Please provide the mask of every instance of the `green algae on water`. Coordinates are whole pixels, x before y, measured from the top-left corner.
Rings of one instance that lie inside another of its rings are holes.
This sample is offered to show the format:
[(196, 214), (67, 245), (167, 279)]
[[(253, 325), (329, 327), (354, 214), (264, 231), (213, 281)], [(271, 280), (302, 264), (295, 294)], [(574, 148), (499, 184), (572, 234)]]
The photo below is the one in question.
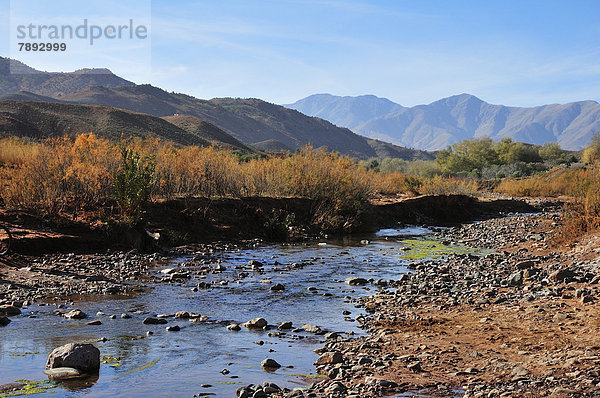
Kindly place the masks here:
[(54, 393), (54, 391), (49, 391), (54, 388), (57, 387), (58, 383), (54, 381), (45, 380), (45, 381), (18, 380), (17, 380), (14, 382), (26, 384), (23, 388), (19, 390), (5, 393), (0, 393), (0, 398), (32, 395), (44, 393)]
[(101, 359), (101, 363), (110, 365), (112, 367), (121, 367), (122, 363), (121, 358), (112, 356), (110, 355), (104, 355)]
[(141, 366), (141, 367), (129, 370), (125, 372), (124, 372), (117, 377), (117, 379), (125, 377), (130, 375), (150, 368), (156, 365), (159, 361), (158, 359), (157, 359), (153, 361)]
[(448, 246), (443, 244), (439, 241), (435, 240), (405, 239), (398, 242), (402, 244), (409, 250), (401, 254), (401, 258), (408, 260), (421, 260), (431, 258), (437, 258), (452, 254), (463, 254), (484, 255), (494, 252), (490, 250), (472, 248), (462, 245), (458, 245)]
[(35, 351), (31, 352), (27, 352), (17, 353), (9, 353), (8, 356), (15, 357), (23, 357), (25, 356), (39, 354), (39, 352)]
[(327, 376), (318, 374), (293, 374), (289, 375), (292, 376), (308, 380), (319, 379), (323, 379), (327, 378)]

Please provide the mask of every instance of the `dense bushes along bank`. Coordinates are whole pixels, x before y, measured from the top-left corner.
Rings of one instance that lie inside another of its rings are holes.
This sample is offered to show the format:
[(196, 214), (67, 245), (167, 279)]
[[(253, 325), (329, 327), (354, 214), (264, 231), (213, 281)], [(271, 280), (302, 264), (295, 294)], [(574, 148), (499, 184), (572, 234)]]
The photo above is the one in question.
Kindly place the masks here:
[[(195, 146), (181, 147), (155, 139), (129, 140), (116, 143), (88, 134), (82, 134), (73, 139), (65, 137), (39, 142), (31, 142), (12, 138), (0, 140), (0, 195), (5, 206), (11, 208), (34, 209), (50, 215), (83, 214), (101, 219), (119, 216), (130, 223), (136, 219), (146, 199), (157, 201), (178, 198), (205, 197), (209, 198), (262, 197), (291, 197), (311, 199), (314, 203), (313, 222), (324, 230), (351, 230), (357, 225), (369, 199), (379, 194), (393, 194), (412, 195), (420, 193), (475, 193), (478, 184), (461, 179), (428, 179), (408, 177), (401, 173), (380, 173), (360, 167), (354, 159), (307, 147), (293, 154), (243, 160), (231, 152), (211, 147), (204, 148)], [(100, 214), (112, 205), (121, 212)]]

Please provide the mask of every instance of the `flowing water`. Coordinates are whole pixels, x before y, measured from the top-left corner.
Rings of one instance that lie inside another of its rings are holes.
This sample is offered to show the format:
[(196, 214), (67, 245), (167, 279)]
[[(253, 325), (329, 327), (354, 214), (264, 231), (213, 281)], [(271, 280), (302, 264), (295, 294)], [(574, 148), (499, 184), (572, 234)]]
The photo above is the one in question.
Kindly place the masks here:
[[(318, 357), (312, 350), (323, 345), (323, 337), (303, 332), (288, 331), (283, 337), (269, 337), (268, 332), (243, 329), (239, 332), (227, 331), (224, 323), (193, 323), (186, 320), (169, 319), (169, 325), (180, 325), (180, 332), (167, 332), (164, 325), (143, 325), (142, 321), (146, 316), (183, 311), (199, 313), (208, 317), (209, 321), (229, 321), (242, 322), (261, 316), (272, 325), (291, 320), (296, 328), (306, 324), (314, 324), (326, 330), (358, 335), (362, 333), (353, 319), (361, 313), (349, 300), (374, 293), (375, 286), (356, 287), (345, 284), (344, 279), (350, 276), (379, 279), (397, 279), (400, 274), (408, 272), (400, 239), (431, 234), (430, 230), (415, 227), (400, 230), (386, 229), (369, 236), (317, 242), (311, 244), (273, 245), (215, 255), (227, 269), (221, 273), (208, 275), (203, 281), (228, 280), (228, 284), (208, 289), (191, 290), (200, 281), (196, 278), (181, 284), (152, 283), (150, 292), (129, 296), (108, 296), (84, 298), (69, 307), (79, 308), (91, 316), (84, 320), (69, 320), (53, 314), (56, 305), (30, 306), (8, 326), (0, 329), (0, 384), (22, 379), (38, 381), (45, 380), (43, 370), (48, 353), (58, 346), (72, 342), (107, 340), (96, 343), (107, 363), (102, 365), (99, 377), (77, 384), (61, 383), (47, 390), (40, 396), (129, 396), (191, 396), (195, 394), (222, 396), (235, 396), (235, 390), (242, 385), (271, 381), (282, 387), (300, 387), (317, 378), (313, 364)], [(248, 271), (249, 277), (236, 281), (236, 277), (251, 259), (264, 263), (264, 273)], [(283, 367), (269, 374), (261, 369), (260, 361), (272, 357)], [(284, 283), (285, 291), (273, 292), (269, 288), (275, 283)], [(92, 319), (100, 319), (103, 325), (93, 326), (85, 324)], [(167, 267), (173, 267), (186, 259), (181, 257)], [(121, 319), (121, 313), (131, 313), (132, 319)], [(342, 311), (350, 311), (351, 315), (344, 317)], [(273, 284), (261, 283), (269, 278)], [(107, 315), (95, 316), (99, 310)], [(108, 319), (111, 314), (117, 315), (116, 319)], [(299, 267), (288, 267), (295, 262)]]

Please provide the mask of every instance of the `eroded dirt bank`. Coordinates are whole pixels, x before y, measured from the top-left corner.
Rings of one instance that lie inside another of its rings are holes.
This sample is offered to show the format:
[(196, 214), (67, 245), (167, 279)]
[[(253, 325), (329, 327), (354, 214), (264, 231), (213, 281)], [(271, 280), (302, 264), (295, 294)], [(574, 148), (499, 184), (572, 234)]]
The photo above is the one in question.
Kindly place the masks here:
[[(12, 252), (26, 255), (62, 252), (92, 253), (109, 249), (153, 251), (155, 249), (146, 234), (146, 230), (160, 234), (159, 246), (170, 247), (192, 243), (210, 243), (220, 241), (237, 241), (255, 239), (276, 242), (314, 238), (324, 232), (333, 233), (356, 233), (373, 231), (386, 226), (397, 226), (399, 222), (409, 224), (452, 225), (477, 219), (491, 217), (507, 212), (532, 212), (540, 208), (540, 203), (533, 205), (522, 200), (480, 200), (462, 195), (438, 195), (405, 199), (385, 198), (373, 201), (344, 231), (324, 231), (315, 218), (318, 204), (308, 199), (291, 198), (185, 199), (157, 202), (150, 205), (144, 217), (143, 225), (130, 227), (112, 222), (87, 221), (85, 214), (75, 212), (50, 219), (36, 215), (32, 212), (0, 210), (0, 223), (9, 226), (14, 236)], [(96, 212), (104, 211), (110, 213), (110, 209), (100, 209)]]
[(331, 378), (314, 385), (316, 392), (332, 397), (373, 397), (413, 390), (426, 390), (428, 395), (440, 396), (491, 397), (600, 396), (600, 345), (598, 337), (600, 331), (599, 288), (600, 273), (598, 255), (600, 239), (595, 235), (567, 248), (553, 248), (549, 241), (560, 219), (558, 211), (498, 218), (454, 228), (442, 234), (444, 239), (466, 243), (473, 246), (493, 249), (496, 253), (483, 256), (452, 255), (445, 261), (414, 262), (414, 273), (405, 276), (360, 303), (371, 314), (363, 324), (371, 336), (352, 340), (329, 341), (321, 352), (341, 352), (344, 360), (334, 365), (325, 358), (316, 371)]

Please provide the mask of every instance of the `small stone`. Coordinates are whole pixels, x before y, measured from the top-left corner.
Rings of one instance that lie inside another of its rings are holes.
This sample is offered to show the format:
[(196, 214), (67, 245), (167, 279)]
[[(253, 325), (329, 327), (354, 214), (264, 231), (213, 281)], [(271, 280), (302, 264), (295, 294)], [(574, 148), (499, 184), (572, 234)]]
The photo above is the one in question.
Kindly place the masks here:
[(341, 352), (326, 352), (321, 355), (317, 360), (316, 365), (336, 364), (344, 362), (343, 361), (343, 356)]
[(568, 315), (564, 313), (556, 313), (553, 318), (554, 321), (557, 322), (563, 322), (568, 319)]
[(273, 359), (269, 358), (267, 358), (261, 362), (261, 366), (262, 368), (271, 369), (277, 369), (281, 367), (281, 366), (278, 362)]
[(88, 324), (86, 325), (94, 326), (98, 325), (102, 325), (102, 322), (99, 320), (94, 320), (86, 323)]
[(270, 289), (272, 291), (284, 291), (285, 289), (284, 285), (280, 283), (279, 283), (272, 285)]
[(513, 376), (524, 377), (529, 375), (530, 373), (530, 371), (520, 366), (515, 366), (511, 372), (512, 377)]
[(162, 319), (156, 318), (148, 317), (143, 320), (143, 324), (150, 325), (156, 325), (163, 324), (167, 324), (167, 320), (166, 319)]
[(556, 387), (552, 392), (552, 396), (560, 396), (558, 395), (567, 396), (571, 396), (577, 392), (574, 390), (562, 387), (558, 386), (560, 387)]
[(5, 394), (14, 392), (18, 391), (22, 389), (27, 385), (23, 383), (6, 383), (8, 384), (4, 384), (0, 385), (0, 394)]
[(82, 319), (87, 318), (87, 314), (86, 314), (82, 311), (78, 309), (75, 309), (69, 312), (64, 315), (66, 318), (73, 319)]
[(2, 316), (0, 316), (0, 327), (3, 327), (8, 325), (11, 321), (8, 317)]
[(365, 285), (369, 282), (366, 279), (358, 277), (350, 277), (345, 280), (345, 282), (346, 284), (351, 285)]
[(509, 276), (507, 282), (509, 286), (518, 286), (522, 284), (523, 282), (523, 271), (517, 271)]
[(385, 388), (393, 388), (397, 386), (397, 383), (396, 383), (392, 381), (378, 378), (370, 376), (365, 377), (365, 384), (370, 385), (378, 385)]
[(310, 324), (304, 324), (301, 329), (309, 333), (320, 334), (324, 334), (324, 333), (320, 327)]
[(407, 365), (407, 368), (412, 371), (416, 373), (421, 372), (422, 370), (421, 366), (421, 362), (416, 361), (418, 362), (413, 362)]
[(230, 331), (240, 331), (241, 329), (241, 327), (237, 324), (231, 324), (226, 327), (226, 329)]
[(170, 326), (166, 327), (166, 331), (174, 332), (179, 331), (182, 329), (177, 325), (172, 325), (174, 326)]
[(0, 305), (0, 315), (3, 316), (13, 316), (20, 315), (21, 311), (18, 307), (10, 305)]
[(278, 325), (278, 329), (282, 330), (286, 330), (291, 329), (293, 325), (292, 322), (288, 321), (287, 322), (283, 322)]
[(576, 274), (572, 271), (568, 269), (562, 269), (555, 271), (551, 274), (550, 275), (548, 279), (549, 279), (556, 282), (569, 282), (574, 278)]
[(263, 318), (255, 318), (251, 320), (250, 320), (244, 324), (244, 326), (250, 329), (261, 329), (267, 326), (267, 321)]

